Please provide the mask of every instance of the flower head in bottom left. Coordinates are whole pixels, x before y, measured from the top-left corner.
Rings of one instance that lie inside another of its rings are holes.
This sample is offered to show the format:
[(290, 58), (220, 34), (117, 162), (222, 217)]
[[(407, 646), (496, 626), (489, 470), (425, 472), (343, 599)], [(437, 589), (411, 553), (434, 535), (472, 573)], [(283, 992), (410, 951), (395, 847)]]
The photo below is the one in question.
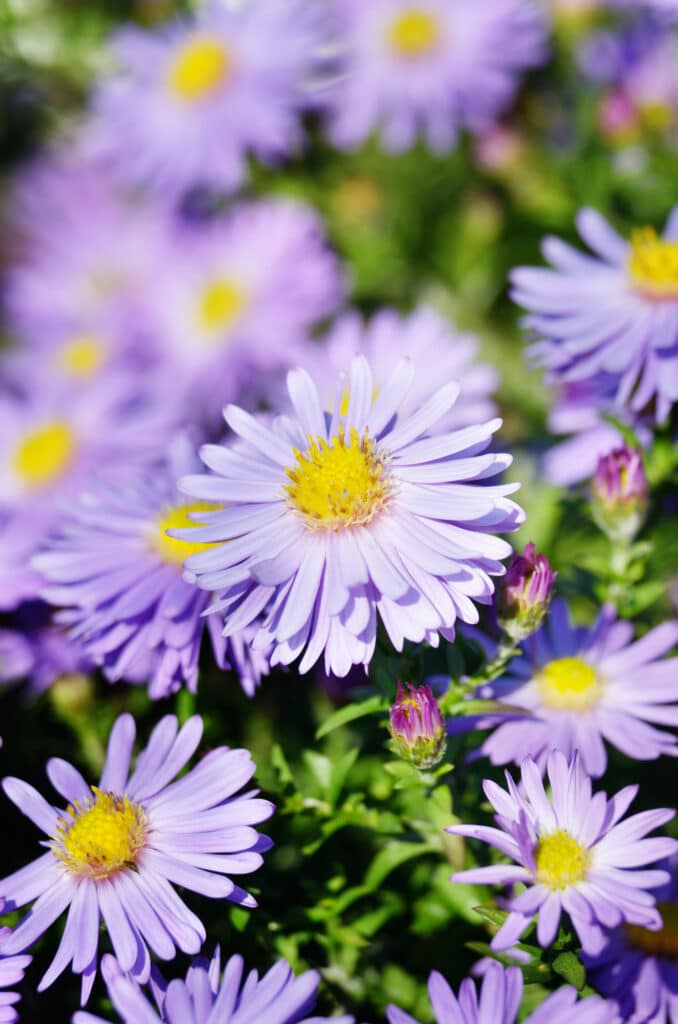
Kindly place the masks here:
[(192, 717), (180, 730), (175, 716), (167, 715), (158, 723), (130, 775), (130, 761), (136, 733), (133, 717), (124, 713), (114, 724), (99, 785), (89, 787), (79, 772), (65, 760), (50, 759), (46, 771), (53, 786), (69, 804), (65, 812), (54, 807), (27, 783), (11, 777), (2, 781), (6, 795), (49, 837), (47, 853), (0, 881), (0, 891), (7, 911), (36, 900), (28, 914), (0, 946), (1, 955), (24, 952), (68, 907), (68, 915), (58, 951), (38, 987), (45, 990), (68, 965), (82, 977), (82, 1002), (88, 997), (97, 970), (99, 923), (102, 918), (121, 968), (143, 983), (150, 978), (150, 949), (161, 959), (173, 959), (177, 949), (192, 955), (198, 952), (206, 936), (202, 923), (177, 894), (173, 885), (213, 898), (225, 898), (251, 907), (257, 904), (228, 877), (257, 870), (271, 842), (252, 827), (271, 816), (274, 806), (253, 791), (237, 794), (256, 770), (248, 750), (212, 749), (198, 764), (174, 782), (197, 748), (204, 728), (199, 716)]

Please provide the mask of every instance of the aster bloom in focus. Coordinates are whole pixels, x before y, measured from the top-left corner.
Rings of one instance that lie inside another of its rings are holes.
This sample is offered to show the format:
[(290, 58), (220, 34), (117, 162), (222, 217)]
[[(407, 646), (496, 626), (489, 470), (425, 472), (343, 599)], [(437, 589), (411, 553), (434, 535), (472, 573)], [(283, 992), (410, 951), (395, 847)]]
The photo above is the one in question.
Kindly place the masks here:
[(676, 810), (663, 808), (640, 813), (621, 820), (638, 791), (638, 786), (626, 787), (609, 800), (603, 792), (592, 794), (591, 781), (577, 757), (568, 763), (562, 751), (554, 751), (547, 762), (551, 796), (547, 798), (539, 767), (528, 757), (521, 767), (522, 790), (506, 772), (507, 791), (487, 779), (483, 785), (486, 797), (495, 810), (498, 828), (470, 825), (449, 826), (448, 833), (474, 838), (493, 846), (516, 862), (460, 871), (451, 877), (454, 882), (509, 885), (522, 882), (526, 890), (508, 901), (509, 916), (491, 941), (493, 950), (507, 949), (518, 941), (532, 919), (537, 916), (537, 940), (542, 947), (550, 946), (557, 934), (562, 912), (566, 911), (586, 953), (597, 953), (604, 943), (604, 930), (624, 922), (656, 930), (662, 925), (654, 897), (647, 891), (665, 883), (669, 877), (665, 870), (637, 870), (676, 852), (678, 841), (665, 837), (646, 838), (647, 834), (673, 818)]
[(155, 335), (159, 340), (169, 377), (183, 381), (193, 417), (196, 404), (220, 412), (225, 403), (250, 392), (262, 393), (267, 377), (282, 377), (282, 369), (302, 358), (309, 343), (302, 344), (312, 325), (338, 308), (343, 292), (343, 281), (337, 258), (329, 249), (320, 219), (312, 209), (296, 202), (272, 199), (240, 204), (199, 232), (189, 229), (178, 232), (163, 264), (159, 266), (147, 298), (155, 312)]
[(359, 0), (347, 0), (341, 7), (345, 71), (331, 96), (331, 138), (337, 146), (350, 148), (362, 143), (375, 129), (388, 150), (403, 150), (412, 146), (421, 131), (431, 149), (442, 153), (452, 148), (461, 127), (476, 132), (488, 129), (513, 99), (519, 74), (545, 59), (545, 28), (537, 5), (528, 0), (488, 0), (480, 6), (469, 0), (374, 0), (368, 5)]
[[(260, 979), (257, 971), (251, 971), (243, 978), (243, 959), (236, 954), (227, 961), (222, 977), (218, 948), (211, 961), (201, 957), (192, 964), (185, 981), (178, 979), (168, 983), (155, 973), (152, 981), (157, 1010), (133, 981), (122, 973), (114, 958), (108, 955), (102, 959), (102, 970), (111, 1000), (123, 1024), (186, 1024), (234, 1024), (313, 1024), (329, 1021), (326, 1017), (306, 1016), (314, 1006), (320, 977), (316, 971), (308, 971), (296, 979), (286, 961), (280, 961)], [(108, 1024), (87, 1013), (77, 1012), (72, 1024)], [(353, 1024), (353, 1017), (331, 1017), (332, 1024)]]
[(627, 243), (594, 209), (582, 209), (577, 217), (577, 228), (594, 255), (584, 254), (556, 238), (546, 238), (542, 251), (552, 268), (520, 268), (512, 272), (513, 300), (530, 312), (523, 322), (539, 339), (530, 351), (538, 363), (546, 368), (550, 382), (579, 382), (595, 377), (604, 393), (613, 393), (607, 411), (628, 408), (635, 414), (654, 401), (657, 422), (664, 421), (678, 395), (678, 207), (671, 214), (661, 238), (652, 227), (638, 226)]
[(602, 993), (614, 998), (620, 1004), (624, 1021), (634, 1024), (674, 1024), (678, 1021), (678, 886), (676, 882), (676, 860), (672, 858), (664, 865), (671, 873), (670, 883), (655, 892), (658, 901), (657, 906), (662, 918), (662, 928), (654, 931), (635, 925), (622, 926), (608, 933), (603, 949), (597, 955), (585, 957), (585, 964), (591, 983)]
[(520, 508), (507, 498), (518, 486), (484, 484), (510, 464), (510, 456), (484, 453), (500, 420), (429, 438), (428, 431), (452, 406), (460, 390), (455, 382), (445, 384), (410, 416), (399, 417), (399, 410), (414, 378), (410, 361), (401, 361), (375, 398), (372, 371), (362, 355), (352, 361), (350, 376), (340, 378), (332, 414), (326, 414), (311, 378), (303, 369), (289, 373), (287, 382), (295, 416), (278, 418), (270, 427), (235, 406), (226, 407), (226, 421), (239, 438), (237, 447), (206, 446), (200, 454), (214, 476), (191, 476), (179, 482), (181, 489), (196, 499), (226, 503), (230, 506), (209, 516), (209, 525), (190, 534), (198, 542), (211, 542), (213, 547), (186, 560), (189, 577), (205, 588), (223, 592), (213, 607), (224, 612), (227, 637), (240, 630), (266, 609), (264, 621), (254, 641), (255, 650), (272, 645), (271, 664), (289, 664), (301, 655), (300, 672), (306, 672), (325, 651), (325, 670), (343, 678), (354, 664), (369, 664), (375, 647), (378, 613), (395, 648), (401, 651), (405, 639), (437, 645), (439, 635), (452, 639), (455, 620), (478, 621), (475, 601), (489, 603), (493, 590), (492, 575), (501, 575), (510, 546), (492, 534), (514, 530), (523, 518)]
[(497, 372), (491, 367), (477, 361), (478, 343), (472, 335), (458, 332), (445, 318), (432, 308), (421, 306), (406, 317), (392, 309), (380, 309), (366, 324), (357, 312), (349, 312), (340, 317), (324, 339), (322, 345), (309, 350), (304, 366), (312, 375), (325, 409), (332, 411), (338, 373), (349, 370), (353, 357), (360, 354), (365, 356), (372, 370), (377, 391), (386, 383), (398, 359), (405, 357), (411, 358), (415, 371), (413, 386), (403, 402), (401, 415), (412, 412), (445, 380), (457, 380), (462, 387), (458, 399), (445, 418), (436, 425), (436, 432), (472, 425), (496, 415), (496, 404), (491, 397), (498, 384)]
[(251, 652), (248, 645), (255, 629), (251, 626), (227, 640), (221, 636), (221, 618), (217, 615), (202, 617), (209, 602), (208, 594), (183, 579), (182, 568), (186, 557), (210, 546), (169, 537), (166, 530), (191, 526), (191, 515), (222, 507), (207, 503), (190, 503), (176, 491), (177, 476), (195, 466), (185, 438), (179, 438), (172, 455), (150, 473), (145, 468), (127, 473), (123, 484), (112, 486), (101, 480), (72, 504), (59, 535), (46, 544), (33, 563), (46, 581), (43, 591), (45, 599), (63, 609), (56, 620), (69, 630), (70, 639), (82, 647), (112, 683), (121, 679), (148, 684), (151, 698), (164, 698), (185, 684), (192, 693), (197, 689), (199, 656), (203, 634), (208, 631), (216, 664), (222, 669), (232, 666), (239, 674), (244, 689), (250, 696), (268, 669), (266, 652)]
[(649, 489), (641, 454), (625, 445), (600, 458), (592, 482), (593, 515), (601, 529), (616, 541), (628, 542), (633, 539), (645, 520), (647, 510)]
[(569, 758), (578, 753), (587, 772), (597, 778), (605, 772), (607, 761), (604, 739), (633, 760), (653, 760), (665, 754), (676, 757), (678, 750), (675, 735), (653, 725), (678, 726), (678, 657), (663, 658), (678, 642), (678, 622), (665, 622), (634, 642), (631, 622), (615, 620), (613, 608), (604, 606), (592, 628), (572, 626), (565, 603), (556, 601), (543, 628), (523, 643), (523, 655), (512, 659), (507, 676), (479, 688), (478, 697), (507, 702), (513, 711), (522, 706), (531, 717), (505, 720), (484, 743), (481, 750), (494, 764), (519, 763), (529, 755), (544, 769), (549, 751), (559, 749)]
[[(30, 964), (32, 957), (27, 955), (5, 956), (0, 951), (0, 1024), (12, 1024), (19, 1020), (19, 1015), (15, 1008), (16, 1003), (20, 1000), (20, 995), (16, 992), (8, 990), (9, 986), (13, 986), (22, 981), (26, 967)], [(0, 928), (0, 949), (11, 933), (10, 928)]]
[(210, 0), (194, 19), (187, 19), (150, 31), (128, 28), (117, 34), (112, 47), (120, 69), (101, 83), (95, 95), (91, 142), (96, 151), (111, 155), (115, 164), (130, 180), (150, 182), (157, 188), (180, 192), (202, 184), (231, 191), (246, 178), (249, 153), (270, 162), (299, 148), (302, 140), (299, 112), (311, 102), (309, 80), (315, 71), (323, 35), (321, 20), (304, 0), (253, 0), (249, 4), (228, 5)]
[(556, 576), (547, 558), (542, 554), (537, 555), (534, 543), (526, 545), (523, 555), (515, 555), (499, 588), (497, 603), (497, 612), (499, 621), (503, 629), (515, 643), (519, 643), (536, 630), (544, 619), (550, 604)]
[(396, 699), (390, 710), (389, 721), (389, 729), (399, 755), (417, 768), (426, 769), (434, 767), (444, 757), (446, 746), (446, 733), (444, 720), (430, 686), (425, 685), (418, 687), (398, 682)]
[(179, 731), (176, 716), (168, 715), (158, 723), (130, 775), (130, 759), (135, 737), (135, 721), (127, 713), (118, 718), (111, 731), (106, 760), (99, 785), (89, 787), (77, 769), (61, 759), (50, 759), (46, 769), (52, 785), (69, 804), (64, 811), (53, 807), (28, 783), (9, 777), (2, 783), (7, 796), (48, 836), (46, 853), (0, 882), (0, 891), (9, 910), (36, 901), (1, 947), (3, 955), (13, 955), (30, 947), (68, 907), (68, 915), (57, 953), (37, 989), (42, 992), (71, 964), (73, 972), (82, 975), (82, 1000), (87, 999), (96, 974), (100, 918), (104, 922), (120, 967), (143, 983), (150, 977), (150, 948), (160, 959), (173, 959), (177, 949), (195, 955), (205, 940), (205, 928), (177, 894), (171, 883), (208, 897), (254, 906), (255, 900), (227, 877), (256, 871), (270, 842), (252, 827), (270, 816), (274, 807), (251, 791), (235, 795), (252, 777), (255, 767), (248, 750), (212, 749), (196, 766), (173, 782), (195, 752), (202, 736), (202, 720), (195, 715)]
[[(488, 965), (479, 994), (474, 980), (467, 978), (462, 982), (457, 997), (440, 973), (433, 971), (429, 978), (428, 991), (436, 1024), (515, 1024), (523, 993), (523, 981), (520, 969), (515, 967), (504, 968), (494, 960)], [(576, 989), (570, 986), (565, 986), (550, 996), (524, 1020), (524, 1024), (621, 1024), (615, 1006), (596, 996), (578, 1000)], [(387, 1010), (388, 1024), (418, 1024), (410, 1015), (393, 1006), (388, 1006)]]

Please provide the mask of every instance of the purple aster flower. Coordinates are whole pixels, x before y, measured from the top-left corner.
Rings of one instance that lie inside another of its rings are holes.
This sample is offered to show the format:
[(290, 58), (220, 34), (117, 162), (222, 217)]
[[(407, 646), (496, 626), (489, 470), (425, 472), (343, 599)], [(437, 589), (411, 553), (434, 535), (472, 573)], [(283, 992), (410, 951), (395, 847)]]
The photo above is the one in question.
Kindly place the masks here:
[(649, 490), (641, 453), (624, 445), (599, 459), (592, 481), (592, 492), (593, 514), (601, 529), (614, 540), (627, 542), (633, 539), (645, 520), (647, 510)]
[(42, 594), (51, 604), (66, 608), (56, 619), (69, 628), (69, 634), (103, 670), (109, 681), (148, 682), (151, 698), (166, 697), (185, 684), (192, 693), (197, 690), (200, 647), (204, 633), (208, 631), (215, 659), (220, 669), (235, 667), (247, 694), (252, 695), (262, 675), (268, 672), (267, 652), (249, 650), (256, 627), (250, 625), (227, 640), (221, 635), (221, 617), (214, 614), (204, 618), (210, 595), (184, 580), (181, 569), (187, 556), (209, 547), (168, 536), (166, 530), (191, 526), (192, 514), (222, 507), (204, 503), (190, 503), (176, 491), (176, 478), (196, 465), (183, 436), (165, 463), (149, 474), (146, 468), (126, 474), (124, 481), (107, 484), (103, 480), (80, 496), (63, 522), (61, 534), (46, 544), (33, 563), (46, 581)]
[[(326, 1017), (306, 1016), (314, 1008), (320, 977), (316, 971), (309, 971), (296, 978), (286, 961), (279, 961), (260, 979), (257, 971), (251, 971), (243, 978), (243, 959), (236, 954), (227, 961), (222, 977), (220, 965), (220, 955), (218, 947), (210, 963), (204, 958), (197, 959), (189, 970), (185, 980), (175, 979), (169, 984), (155, 971), (152, 982), (157, 1011), (134, 981), (124, 975), (114, 958), (109, 955), (102, 958), (102, 970), (111, 1000), (123, 1024), (188, 1024), (189, 1018), (192, 1024), (279, 1024), (319, 1024), (330, 1020)], [(77, 1012), (72, 1024), (108, 1024), (99, 1018), (84, 1012)], [(331, 1017), (332, 1024), (353, 1024), (353, 1016)]]
[(519, 643), (535, 631), (544, 619), (549, 607), (557, 574), (552, 568), (546, 556), (542, 554), (537, 555), (534, 543), (526, 545), (523, 555), (514, 555), (499, 589), (497, 600), (497, 610), (499, 622), (504, 630), (514, 642)]
[(491, 396), (498, 384), (497, 372), (486, 364), (477, 362), (478, 344), (473, 335), (457, 332), (447, 320), (432, 308), (422, 306), (406, 317), (391, 309), (381, 309), (366, 324), (356, 312), (344, 313), (329, 332), (321, 345), (310, 349), (303, 365), (312, 374), (326, 410), (332, 411), (338, 374), (349, 370), (353, 356), (363, 354), (370, 365), (377, 390), (385, 384), (398, 360), (406, 356), (412, 360), (416, 375), (411, 389), (403, 403), (401, 414), (413, 412), (443, 381), (457, 380), (461, 387), (459, 398), (447, 415), (436, 427), (437, 431), (449, 430), (477, 423), (496, 415), (496, 405)]
[(225, 410), (226, 421), (239, 438), (237, 447), (206, 446), (200, 454), (214, 476), (190, 476), (179, 483), (182, 490), (198, 499), (228, 503), (228, 508), (210, 514), (209, 524), (191, 534), (198, 542), (211, 542), (214, 547), (187, 560), (188, 575), (204, 588), (224, 592), (214, 606), (225, 613), (225, 636), (241, 630), (266, 608), (266, 617), (254, 641), (255, 650), (273, 645), (271, 664), (288, 664), (303, 654), (299, 671), (306, 672), (325, 651), (325, 670), (343, 678), (354, 664), (369, 664), (375, 645), (378, 613), (395, 648), (401, 651), (405, 639), (437, 645), (440, 635), (452, 639), (456, 617), (473, 622), (479, 618), (474, 602), (489, 603), (493, 590), (492, 576), (504, 572), (500, 559), (511, 553), (509, 545), (492, 534), (516, 529), (523, 512), (507, 497), (518, 485), (485, 485), (511, 462), (510, 456), (484, 453), (500, 420), (432, 437), (427, 432), (451, 408), (460, 390), (455, 382), (446, 383), (408, 417), (398, 413), (415, 375), (410, 360), (401, 360), (375, 399), (373, 375), (364, 356), (353, 359), (349, 377), (341, 375), (332, 414), (326, 414), (312, 379), (303, 369), (289, 373), (287, 382), (295, 415), (277, 418), (270, 427), (233, 405)]
[(408, 683), (402, 684), (399, 680), (396, 699), (390, 710), (389, 721), (389, 729), (399, 755), (417, 768), (426, 769), (434, 767), (444, 756), (446, 748), (446, 733), (444, 720), (430, 686), (426, 685), (415, 687)]
[[(22, 981), (26, 967), (31, 963), (32, 957), (27, 955), (5, 956), (0, 952), (0, 1024), (12, 1024), (19, 1020), (19, 1015), (15, 1008), (16, 1003), (21, 999), (19, 993), (7, 990), (9, 986), (13, 986)], [(11, 930), (4, 926), (0, 931), (0, 947), (5, 943), (11, 934)]]
[(177, 949), (195, 955), (206, 938), (203, 925), (179, 897), (172, 884), (203, 895), (255, 907), (255, 900), (227, 877), (256, 871), (270, 842), (251, 827), (269, 818), (274, 808), (268, 801), (256, 798), (256, 790), (235, 796), (256, 770), (248, 750), (212, 749), (195, 767), (172, 783), (196, 750), (202, 735), (202, 719), (195, 715), (179, 731), (176, 717), (168, 714), (157, 725), (130, 776), (130, 760), (136, 732), (132, 716), (120, 715), (111, 732), (106, 760), (99, 785), (89, 787), (77, 769), (61, 759), (51, 759), (46, 767), (51, 783), (69, 805), (63, 811), (48, 803), (32, 786), (16, 778), (6, 778), (2, 785), (8, 797), (48, 836), (46, 853), (0, 882), (0, 890), (10, 910), (34, 901), (32, 908), (2, 945), (2, 953), (9, 956), (29, 948), (68, 907), (68, 915), (57, 953), (37, 989), (42, 992), (71, 964), (74, 973), (81, 974), (83, 1003), (87, 999), (96, 974), (100, 918), (104, 922), (121, 968), (145, 983), (150, 973), (149, 947), (161, 959), (173, 959)]
[(0, 682), (11, 682), (28, 678), (31, 695), (37, 696), (60, 678), (89, 672), (93, 666), (82, 646), (70, 639), (63, 630), (51, 621), (50, 609), (39, 601), (20, 606), (11, 623), (14, 628), (0, 630)]
[[(457, 997), (442, 975), (435, 971), (430, 974), (428, 987), (431, 1006), (437, 1024), (515, 1024), (523, 993), (523, 980), (519, 967), (504, 968), (494, 960), (488, 965), (479, 994), (473, 979), (467, 978), (462, 982)], [(524, 1024), (622, 1024), (614, 1006), (595, 995), (579, 1001), (575, 988), (565, 986), (550, 996), (524, 1020)], [(419, 1024), (410, 1015), (393, 1006), (388, 1006), (387, 1013), (389, 1024)]]
[(270, 162), (299, 148), (303, 138), (298, 113), (310, 103), (309, 79), (316, 67), (324, 31), (317, 10), (303, 0), (252, 0), (247, 4), (225, 4), (212, 0), (192, 19), (181, 20), (149, 32), (127, 27), (113, 41), (113, 51), (120, 69), (101, 83), (94, 97), (94, 116), (90, 141), (96, 151), (111, 156), (118, 168), (133, 181), (145, 181), (174, 193), (202, 184), (229, 190), (239, 186), (246, 176), (249, 153)]
[(675, 858), (670, 858), (665, 865), (671, 872), (670, 883), (655, 892), (658, 901), (657, 906), (662, 918), (662, 925), (659, 930), (653, 931), (637, 925), (622, 926), (608, 933), (605, 945), (599, 954), (584, 957), (588, 979), (604, 995), (613, 996), (621, 1006), (624, 1021), (630, 1024), (676, 1024), (678, 1020), (678, 887), (675, 876), (676, 866)]
[(524, 655), (511, 660), (507, 676), (479, 688), (478, 695), (525, 709), (530, 717), (505, 720), (485, 742), (481, 750), (495, 764), (520, 763), (529, 755), (544, 769), (549, 751), (559, 749), (569, 758), (578, 753), (588, 774), (599, 778), (607, 767), (604, 739), (631, 759), (652, 760), (664, 755), (678, 756), (676, 736), (653, 725), (678, 726), (678, 657), (662, 658), (678, 641), (678, 622), (666, 622), (634, 642), (631, 622), (615, 620), (615, 611), (609, 606), (604, 607), (592, 628), (572, 626), (565, 603), (556, 601), (544, 626), (523, 644)]
[(629, 785), (609, 800), (604, 792), (592, 793), (591, 780), (577, 757), (569, 762), (560, 750), (550, 754), (547, 767), (552, 796), (547, 797), (539, 767), (528, 757), (521, 766), (522, 790), (506, 771), (508, 793), (491, 780), (483, 782), (484, 793), (496, 812), (497, 828), (469, 825), (448, 826), (449, 833), (471, 837), (495, 847), (517, 863), (492, 865), (459, 872), (451, 877), (456, 882), (510, 885), (523, 882), (524, 891), (508, 901), (509, 915), (491, 942), (493, 950), (507, 949), (517, 941), (536, 915), (538, 944), (546, 948), (555, 940), (563, 910), (568, 914), (585, 952), (598, 953), (604, 942), (603, 930), (626, 922), (657, 930), (662, 924), (653, 896), (647, 891), (667, 882), (669, 875), (663, 870), (637, 870), (642, 866), (673, 854), (678, 848), (678, 841), (665, 837), (646, 838), (648, 833), (673, 818), (676, 810), (665, 808), (642, 812), (620, 821), (639, 789)]
[(148, 304), (155, 312), (155, 335), (160, 341), (167, 370), (173, 381), (181, 380), (190, 401), (220, 412), (226, 402), (253, 391), (261, 395), (271, 371), (278, 371), (306, 357), (303, 340), (314, 323), (335, 311), (343, 295), (343, 282), (337, 258), (328, 247), (322, 224), (313, 210), (296, 202), (271, 199), (241, 205), (199, 232), (185, 229), (176, 236), (148, 294)]
[(602, 217), (592, 209), (582, 209), (577, 218), (578, 230), (595, 255), (584, 254), (556, 238), (546, 238), (542, 250), (553, 269), (523, 267), (512, 271), (513, 300), (531, 311), (523, 323), (541, 339), (532, 348), (533, 357), (546, 368), (551, 381), (575, 382), (598, 378), (605, 393), (613, 392), (607, 412), (628, 407), (635, 414), (656, 399), (656, 420), (664, 421), (678, 395), (678, 207), (670, 216), (662, 238), (650, 227), (636, 228), (629, 243), (622, 239)]
[(459, 129), (466, 127), (475, 132), (486, 130), (512, 101), (520, 72), (545, 60), (545, 28), (538, 7), (529, 0), (488, 0), (480, 6), (469, 0), (375, 0), (367, 5), (361, 0), (347, 0), (341, 8), (345, 70), (331, 97), (332, 114), (331, 135), (336, 145), (350, 148), (364, 141), (373, 130), (378, 130), (387, 150), (402, 150), (411, 147), (421, 131), (432, 149), (443, 153), (454, 146)]

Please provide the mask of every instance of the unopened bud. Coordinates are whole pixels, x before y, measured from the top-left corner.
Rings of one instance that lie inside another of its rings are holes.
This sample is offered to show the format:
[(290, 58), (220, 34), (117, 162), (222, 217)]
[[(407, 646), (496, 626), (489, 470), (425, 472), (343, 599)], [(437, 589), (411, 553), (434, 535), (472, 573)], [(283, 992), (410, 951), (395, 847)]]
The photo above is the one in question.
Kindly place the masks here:
[(437, 702), (430, 687), (426, 684), (416, 688), (410, 684), (398, 682), (397, 698), (391, 708), (389, 722), (389, 730), (396, 746), (398, 754), (409, 763), (419, 769), (429, 769), (438, 764), (444, 756), (447, 742), (445, 725)]
[(501, 626), (514, 643), (519, 643), (538, 629), (548, 611), (557, 574), (552, 568), (546, 556), (542, 554), (536, 555), (534, 542), (526, 546), (523, 555), (514, 555), (506, 573), (498, 587), (497, 606), (497, 616)]
[(628, 542), (634, 538), (645, 521), (648, 503), (648, 486), (641, 455), (638, 451), (624, 445), (599, 458), (592, 484), (592, 511), (597, 524), (612, 540)]

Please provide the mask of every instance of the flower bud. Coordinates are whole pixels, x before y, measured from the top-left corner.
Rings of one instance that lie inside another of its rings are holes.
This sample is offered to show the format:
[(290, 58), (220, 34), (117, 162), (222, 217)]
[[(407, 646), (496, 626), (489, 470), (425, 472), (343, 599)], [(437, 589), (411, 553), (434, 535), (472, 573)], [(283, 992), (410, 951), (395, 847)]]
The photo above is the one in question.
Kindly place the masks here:
[(625, 445), (599, 458), (592, 484), (592, 509), (594, 518), (598, 525), (612, 540), (628, 542), (634, 538), (645, 520), (648, 502), (648, 486), (641, 455), (635, 450)]
[(522, 555), (514, 555), (506, 574), (498, 587), (497, 612), (499, 623), (514, 643), (518, 643), (538, 629), (549, 607), (557, 574), (552, 568), (546, 556), (542, 554), (536, 555), (534, 543), (529, 543)]
[(389, 730), (394, 741), (399, 755), (418, 769), (430, 769), (441, 761), (445, 753), (447, 741), (445, 725), (437, 702), (430, 687), (426, 684), (416, 688), (410, 684), (398, 682), (398, 687), (396, 699), (390, 710)]

